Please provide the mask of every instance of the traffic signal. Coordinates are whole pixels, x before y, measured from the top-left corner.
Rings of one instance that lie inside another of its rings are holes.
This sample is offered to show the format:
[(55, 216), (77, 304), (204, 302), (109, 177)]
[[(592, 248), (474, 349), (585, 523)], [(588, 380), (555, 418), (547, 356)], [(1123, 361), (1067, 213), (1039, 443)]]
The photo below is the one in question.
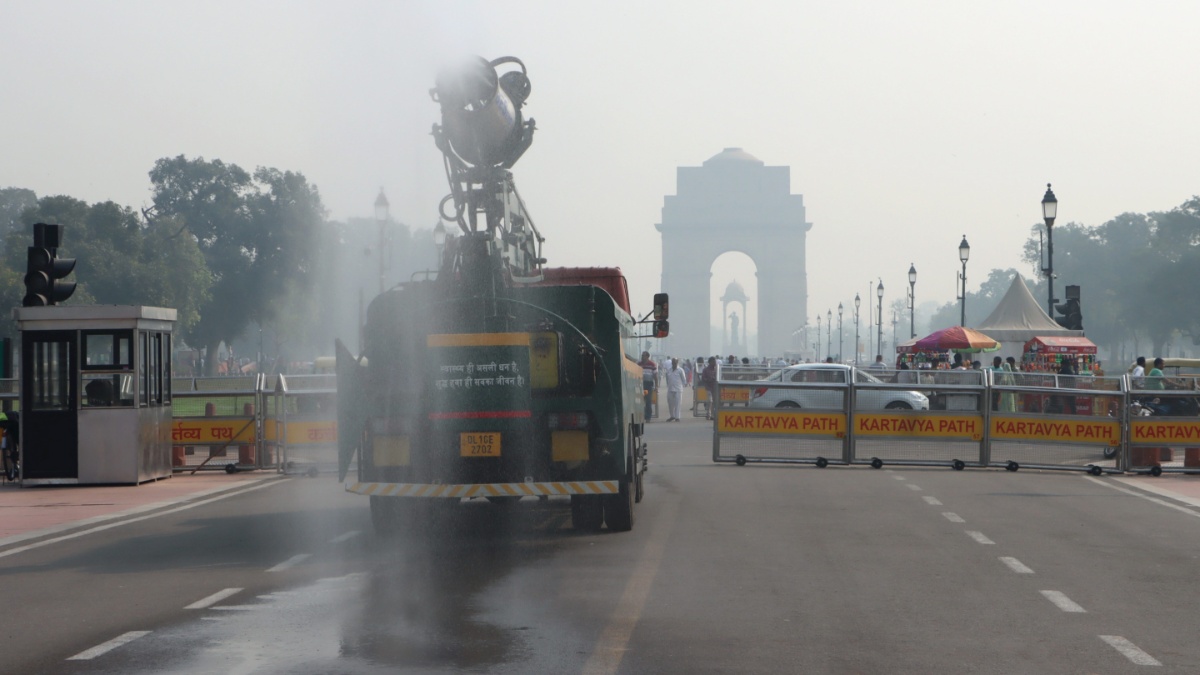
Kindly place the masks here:
[(1067, 329), (1072, 330), (1083, 330), (1080, 303), (1080, 295), (1079, 286), (1067, 286), (1066, 293), (1066, 302), (1062, 304), (1054, 305), (1054, 310), (1061, 315), (1054, 317), (1057, 323)]
[(34, 246), (28, 247), (27, 262), (27, 273), (24, 279), (26, 293), (21, 304), (26, 307), (41, 306), (52, 306), (69, 298), (75, 290), (76, 282), (61, 280), (72, 272), (76, 263), (75, 259), (57, 258), (57, 248), (61, 238), (61, 225), (50, 225), (38, 222), (34, 227)]

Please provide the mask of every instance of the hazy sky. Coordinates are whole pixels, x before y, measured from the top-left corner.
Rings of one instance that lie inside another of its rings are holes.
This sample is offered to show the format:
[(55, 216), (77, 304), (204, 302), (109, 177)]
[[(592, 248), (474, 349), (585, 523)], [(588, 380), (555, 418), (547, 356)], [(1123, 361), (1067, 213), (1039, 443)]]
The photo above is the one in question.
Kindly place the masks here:
[(1091, 0), (976, 2), (443, 2), (71, 2), (8, 0), (0, 7), (0, 87), (3, 92), (0, 185), (141, 207), (150, 200), (148, 172), (157, 158), (181, 154), (300, 171), (318, 186), (332, 217), (369, 216), (379, 187), (385, 187), (395, 217), (417, 228), (433, 227), (438, 200), (447, 192), (442, 164), (428, 134), (439, 113), (427, 94), (439, 64), (459, 54), (518, 55), (528, 66), (533, 89), (526, 110), (539, 126), (533, 147), (515, 167), (517, 185), (545, 237), (551, 265), (619, 265), (628, 273), (636, 307), (646, 309), (660, 282), (661, 242), (656, 230), (665, 195), (676, 193), (676, 166), (696, 166), (727, 147), (741, 147), (770, 165), (791, 166), (792, 191), (803, 195), (813, 227), (808, 236), (809, 315), (847, 302), (881, 276), (891, 299), (902, 296), (910, 261), (918, 268), (917, 302), (954, 298), (958, 243), (965, 233), (973, 248), (967, 274), (974, 289), (992, 267), (1020, 267), (1021, 244), (1041, 218), (1039, 201), (1049, 181), (1060, 199), (1059, 220), (1096, 225), (1124, 211), (1168, 210), (1200, 191), (1200, 90), (1198, 86), (1200, 3)]

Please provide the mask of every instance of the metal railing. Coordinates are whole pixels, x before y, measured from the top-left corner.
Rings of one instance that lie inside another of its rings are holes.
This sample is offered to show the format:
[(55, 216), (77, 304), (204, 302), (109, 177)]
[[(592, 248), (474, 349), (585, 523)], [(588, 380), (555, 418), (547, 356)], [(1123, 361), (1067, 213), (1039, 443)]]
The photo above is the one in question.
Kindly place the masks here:
[(175, 471), (225, 470), (229, 472), (265, 468), (268, 464), (262, 452), (263, 412), (265, 396), (264, 376), (259, 375), (248, 378), (172, 378), (172, 464)]
[(969, 466), (1076, 470), (1096, 474), (1129, 470), (1174, 471), (1200, 470), (1200, 381), (1189, 382), (1185, 391), (1168, 391), (1166, 397), (1187, 400), (1196, 411), (1188, 421), (1151, 418), (1133, 424), (1142, 445), (1160, 444), (1164, 434), (1193, 439), (1198, 446), (1181, 467), (1149, 463), (1147, 451), (1136, 457), (1144, 463), (1129, 463), (1130, 395), (1127, 378), (982, 371), (904, 371), (861, 369), (835, 364), (806, 364), (756, 374), (753, 384), (747, 384), (747, 370), (720, 366), (717, 390), (747, 392), (739, 395), (718, 394), (712, 456), (715, 462), (767, 462), (828, 464), (911, 465), (949, 466), (960, 470)]
[(267, 423), (264, 441), (269, 456), (276, 457), (276, 469), (285, 473), (303, 473), (312, 477), (323, 471), (335, 470), (337, 466), (337, 392), (335, 375), (300, 375), (292, 376), (278, 375), (274, 379), (272, 411)]

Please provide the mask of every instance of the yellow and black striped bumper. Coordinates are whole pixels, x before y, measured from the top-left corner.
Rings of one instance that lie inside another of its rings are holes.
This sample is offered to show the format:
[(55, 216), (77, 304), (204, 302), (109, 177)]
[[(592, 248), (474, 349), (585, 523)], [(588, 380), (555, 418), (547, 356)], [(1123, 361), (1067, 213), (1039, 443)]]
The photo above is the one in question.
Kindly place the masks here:
[(618, 494), (618, 481), (579, 481), (573, 482), (512, 483), (486, 484), (426, 484), (351, 482), (345, 484), (346, 491), (367, 496), (410, 497), (419, 498), (454, 498), (528, 496), (556, 496), (606, 494)]

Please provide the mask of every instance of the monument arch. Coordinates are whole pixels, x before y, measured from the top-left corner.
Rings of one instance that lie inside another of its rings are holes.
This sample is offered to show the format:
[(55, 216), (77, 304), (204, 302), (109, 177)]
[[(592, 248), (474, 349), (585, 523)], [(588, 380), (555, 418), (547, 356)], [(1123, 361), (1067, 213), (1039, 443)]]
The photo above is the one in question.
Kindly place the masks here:
[(758, 355), (779, 356), (792, 347), (792, 333), (804, 325), (807, 314), (806, 234), (813, 224), (807, 222), (802, 194), (791, 194), (789, 166), (768, 166), (740, 148), (727, 148), (698, 167), (677, 167), (677, 195), (665, 195), (661, 222), (654, 227), (662, 234), (662, 290), (671, 296), (671, 336), (662, 347), (671, 354), (694, 356), (718, 353), (723, 345), (710, 344), (711, 307), (712, 303), (711, 272), (714, 261), (725, 252), (741, 252), (750, 258), (757, 269), (757, 298), (747, 298), (756, 307), (757, 328), (742, 325), (745, 331), (757, 333)]

